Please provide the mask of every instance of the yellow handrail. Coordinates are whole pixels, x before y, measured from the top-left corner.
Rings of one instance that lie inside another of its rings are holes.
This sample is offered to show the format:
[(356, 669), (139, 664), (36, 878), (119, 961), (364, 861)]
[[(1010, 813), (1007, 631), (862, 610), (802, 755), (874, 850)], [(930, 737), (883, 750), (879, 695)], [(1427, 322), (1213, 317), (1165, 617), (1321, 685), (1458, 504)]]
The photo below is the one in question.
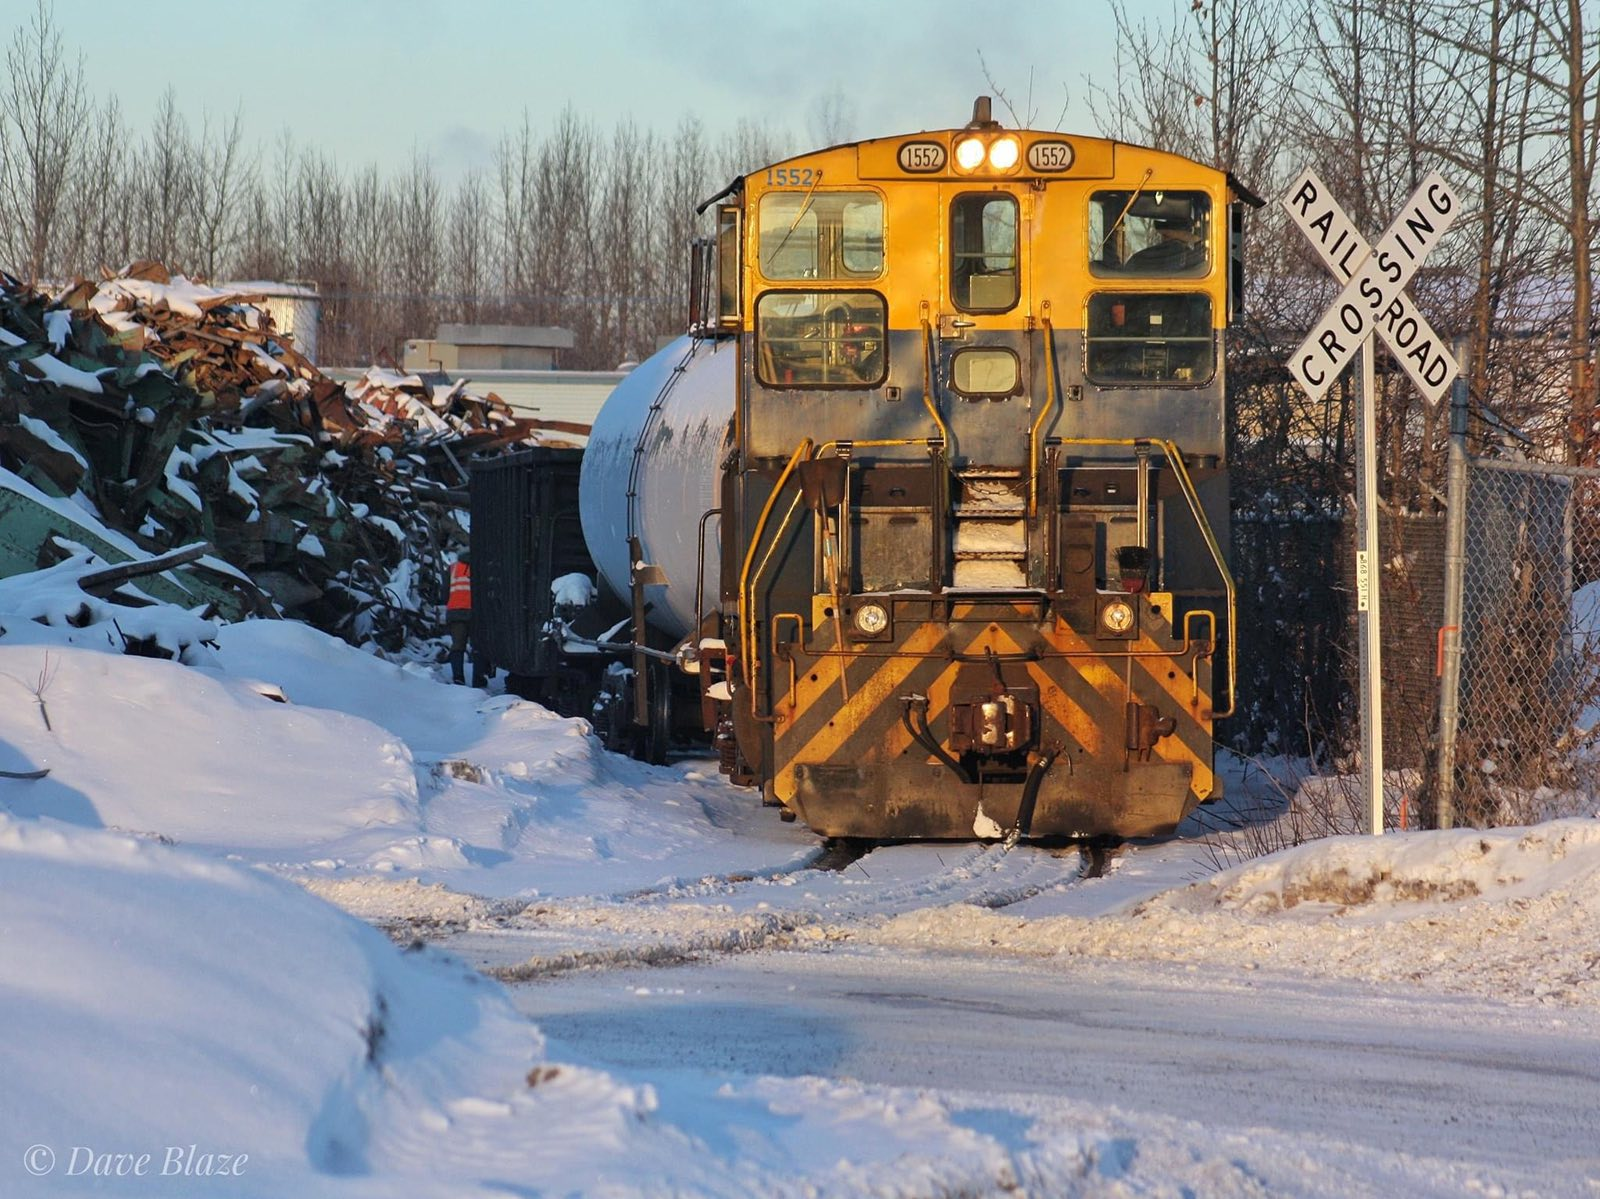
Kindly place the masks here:
[(1187, 504), (1202, 534), (1224, 587), (1227, 611), (1227, 626), (1229, 631), (1227, 673), (1229, 704), (1225, 710), (1213, 710), (1213, 719), (1222, 719), (1232, 715), (1236, 709), (1237, 658), (1236, 595), (1235, 584), (1213, 531), (1205, 516), (1179, 447), (1170, 439), (1101, 438), (1068, 438), (1061, 441), (1061, 445), (1091, 447), (1133, 447), (1143, 444), (1158, 444), (1171, 465)]
[(928, 318), (925, 314), (923, 318), (925, 383), (923, 391), (923, 400), (934, 421), (942, 440), (947, 446), (951, 445), (950, 435), (934, 400), (933, 394), (934, 372), (934, 356), (932, 327)]
[[(1187, 653), (1190, 645), (1196, 640), (1190, 632), (1191, 622), (1203, 619), (1208, 626), (1209, 633), (1205, 641), (1207, 654), (1214, 654), (1217, 637), (1216, 629), (1217, 625), (1215, 614), (1206, 608), (1186, 612), (1183, 623), (1184, 652)], [(1198, 668), (1197, 662), (1192, 675), (1192, 701), (1198, 699)], [(1196, 650), (1197, 660), (1200, 652)]]
[[(1045, 336), (1045, 353), (1047, 380), (1047, 402), (1030, 428), (1028, 445), (1029, 459), (1029, 484), (1028, 515), (1030, 519), (1036, 515), (1039, 471), (1038, 437), (1043, 426), (1050, 414), (1056, 410), (1059, 403), (1056, 381), (1053, 325), (1046, 314), (1041, 318)], [(1043, 307), (1048, 310), (1048, 301)]]
[[(803, 642), (805, 625), (803, 616), (799, 613), (783, 612), (773, 615), (770, 626), (770, 651), (775, 659), (778, 654), (778, 636), (781, 625), (785, 620), (793, 620), (796, 625), (796, 640)], [(788, 656), (790, 679), (787, 699), (791, 712), (794, 708), (797, 683), (797, 666), (792, 654)]]
[(746, 683), (754, 693), (756, 679), (755, 652), (756, 641), (750, 617), (752, 579), (751, 570), (755, 557), (773, 508), (795, 468), (812, 451), (813, 441), (806, 437), (799, 444), (785, 466), (764, 505), (751, 535), (740, 573), (739, 606), (740, 632), (743, 665)]
[(813, 456), (817, 459), (821, 459), (830, 451), (837, 451), (841, 444), (847, 442), (852, 447), (890, 447), (925, 446), (929, 444), (929, 438), (917, 438), (857, 439), (853, 438), (833, 440), (818, 445)]
[(1222, 719), (1232, 715), (1236, 709), (1236, 652), (1237, 638), (1235, 584), (1210, 524), (1205, 518), (1199, 499), (1181, 452), (1173, 441), (1163, 438), (1160, 443), (1168, 460), (1172, 465), (1181, 488), (1210, 551), (1224, 585), (1228, 617), (1228, 684), (1229, 706), (1220, 712), (1213, 707), (1212, 719)]

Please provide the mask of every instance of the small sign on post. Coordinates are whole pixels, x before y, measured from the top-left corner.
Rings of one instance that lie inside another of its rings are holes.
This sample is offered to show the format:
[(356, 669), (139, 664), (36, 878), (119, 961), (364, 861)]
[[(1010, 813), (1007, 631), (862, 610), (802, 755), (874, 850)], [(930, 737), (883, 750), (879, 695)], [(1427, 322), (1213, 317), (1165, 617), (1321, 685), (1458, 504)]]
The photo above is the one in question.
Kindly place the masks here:
[(1289, 360), (1289, 372), (1313, 399), (1321, 399), (1358, 350), (1363, 352), (1358, 413), (1358, 521), (1360, 538), (1356, 556), (1357, 611), (1360, 656), (1363, 790), (1366, 799), (1368, 832), (1380, 836), (1384, 830), (1381, 670), (1380, 560), (1377, 533), (1376, 391), (1373, 335), (1379, 336), (1431, 406), (1438, 403), (1459, 371), (1458, 364), (1403, 288), (1459, 215), (1462, 201), (1438, 172), (1429, 173), (1373, 249), (1313, 171), (1306, 169), (1281, 200), (1292, 221), (1310, 241), (1342, 290)]

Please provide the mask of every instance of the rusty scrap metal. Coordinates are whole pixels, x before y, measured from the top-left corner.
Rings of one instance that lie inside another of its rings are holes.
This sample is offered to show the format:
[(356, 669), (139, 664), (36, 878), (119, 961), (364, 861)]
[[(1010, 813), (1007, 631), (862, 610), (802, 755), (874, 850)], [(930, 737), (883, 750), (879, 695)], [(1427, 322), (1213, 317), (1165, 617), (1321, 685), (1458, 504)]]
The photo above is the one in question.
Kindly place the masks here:
[[(222, 291), (171, 274), (159, 263), (141, 262), (99, 281), (79, 280), (51, 294), (0, 274), (0, 465), (43, 493), (73, 501), (152, 556), (202, 542), (243, 575), (241, 592), (264, 591), (280, 610), (356, 642), (374, 638), (389, 648), (434, 631), (448, 552), (465, 541), (462, 465), (467, 458), (527, 444), (573, 444), (561, 436), (587, 434), (586, 426), (516, 417), (502, 399), (469, 393), (464, 381), (435, 387), (417, 376), (375, 367), (348, 386), (326, 376), (277, 331), (259, 296)], [(50, 554), (42, 531), (34, 563), (0, 553), (0, 574), (35, 568)], [(228, 615), (250, 610), (248, 595)]]
[(211, 547), (202, 542), (150, 558), (122, 563), (80, 575), (76, 581), (81, 589), (92, 595), (103, 595), (125, 582), (195, 561), (210, 552)]

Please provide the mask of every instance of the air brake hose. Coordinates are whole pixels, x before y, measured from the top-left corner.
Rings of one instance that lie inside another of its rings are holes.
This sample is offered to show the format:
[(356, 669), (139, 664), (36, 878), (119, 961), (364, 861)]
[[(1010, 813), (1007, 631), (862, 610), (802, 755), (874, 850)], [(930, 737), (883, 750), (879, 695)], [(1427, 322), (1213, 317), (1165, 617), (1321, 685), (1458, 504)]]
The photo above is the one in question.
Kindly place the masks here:
[(1016, 831), (1018, 836), (1029, 836), (1038, 794), (1044, 778), (1060, 751), (1056, 748), (1048, 748), (1035, 761), (1026, 778), (1019, 804)]
[[(918, 695), (902, 696), (902, 721), (908, 732), (916, 742), (948, 767), (963, 783), (971, 784), (976, 781), (962, 764), (945, 750), (932, 735), (926, 720), (927, 697)], [(914, 706), (922, 715), (922, 726), (920, 730), (913, 725), (911, 715)]]

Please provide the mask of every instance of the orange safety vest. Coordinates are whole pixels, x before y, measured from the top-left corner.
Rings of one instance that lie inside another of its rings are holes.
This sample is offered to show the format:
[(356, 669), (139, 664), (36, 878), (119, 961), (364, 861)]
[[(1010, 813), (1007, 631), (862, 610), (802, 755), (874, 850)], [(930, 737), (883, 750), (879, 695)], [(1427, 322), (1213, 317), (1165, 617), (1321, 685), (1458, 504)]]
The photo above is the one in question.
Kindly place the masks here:
[(470, 568), (466, 563), (458, 562), (451, 565), (449, 593), (447, 604), (447, 611), (470, 611), (472, 607)]

